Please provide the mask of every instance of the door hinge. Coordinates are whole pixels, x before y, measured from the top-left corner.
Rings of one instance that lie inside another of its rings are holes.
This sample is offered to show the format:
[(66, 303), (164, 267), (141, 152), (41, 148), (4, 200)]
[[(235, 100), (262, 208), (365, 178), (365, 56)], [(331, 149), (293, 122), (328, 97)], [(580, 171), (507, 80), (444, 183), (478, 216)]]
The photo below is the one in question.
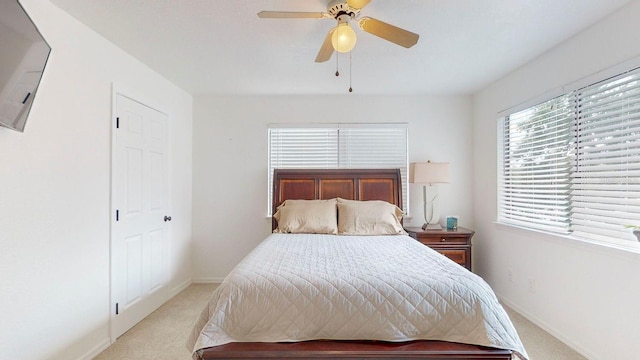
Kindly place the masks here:
[(116, 221), (119, 221), (119, 210), (116, 210)]
[(119, 303), (116, 303), (115, 310), (116, 315), (120, 314), (119, 313)]
[(116, 120), (116, 128), (119, 128), (119, 117), (117, 117)]

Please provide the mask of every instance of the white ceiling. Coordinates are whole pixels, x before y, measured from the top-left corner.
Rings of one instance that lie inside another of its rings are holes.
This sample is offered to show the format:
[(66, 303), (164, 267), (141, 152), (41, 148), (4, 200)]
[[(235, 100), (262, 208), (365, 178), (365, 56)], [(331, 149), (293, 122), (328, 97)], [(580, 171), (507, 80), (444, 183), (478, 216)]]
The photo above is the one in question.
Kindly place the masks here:
[[(339, 57), (341, 77), (334, 77), (336, 67), (335, 54), (329, 62), (318, 64), (314, 60), (326, 34), (335, 24), (329, 19), (259, 19), (256, 14), (262, 10), (305, 11), (326, 11), (326, 0), (50, 0), (55, 4), (155, 70), (192, 94), (343, 94), (349, 87), (349, 55), (344, 54)], [(631, 0), (374, 0), (360, 13), (420, 34), (419, 43), (411, 49), (405, 49), (357, 29), (358, 42), (352, 53), (352, 78), (354, 94), (420, 94), (441, 95), (474, 93), (601, 19)]]

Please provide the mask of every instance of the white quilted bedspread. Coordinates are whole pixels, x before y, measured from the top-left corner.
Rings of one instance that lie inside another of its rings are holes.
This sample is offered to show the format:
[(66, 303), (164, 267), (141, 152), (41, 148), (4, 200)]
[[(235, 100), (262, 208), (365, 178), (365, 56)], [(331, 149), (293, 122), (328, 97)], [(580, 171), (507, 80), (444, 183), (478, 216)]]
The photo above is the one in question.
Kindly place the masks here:
[(466, 343), (515, 350), (515, 358), (527, 359), (526, 352), (510, 320), (491, 289), (481, 278), (436, 252), (405, 235), (365, 237), (350, 236), (291, 234), (272, 234), (238, 264), (217, 289), (195, 325), (189, 341), (192, 351), (233, 342), (281, 342), (320, 339), (403, 341), (426, 339)]

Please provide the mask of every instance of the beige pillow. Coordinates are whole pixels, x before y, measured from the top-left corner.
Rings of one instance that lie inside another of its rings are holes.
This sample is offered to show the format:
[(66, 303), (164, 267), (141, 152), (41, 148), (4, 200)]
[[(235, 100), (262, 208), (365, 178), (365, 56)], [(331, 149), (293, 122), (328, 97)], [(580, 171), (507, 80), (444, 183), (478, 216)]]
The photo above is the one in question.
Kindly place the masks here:
[(331, 203), (335, 205), (337, 201), (336, 197), (331, 199), (321, 200), (314, 200), (294, 199), (290, 199), (286, 200), (276, 208), (279, 209), (285, 206), (293, 206), (304, 205), (322, 203)]
[(337, 234), (337, 210), (335, 201), (315, 201), (304, 203), (297, 203), (293, 206), (288, 200), (285, 206), (280, 206), (274, 217), (278, 223), (278, 227), (273, 231), (276, 233), (302, 233), (325, 234)]
[(358, 201), (338, 199), (338, 234), (343, 235), (384, 235), (407, 234), (400, 221), (402, 217), (402, 210), (396, 206), (387, 202), (375, 200), (371, 201)]

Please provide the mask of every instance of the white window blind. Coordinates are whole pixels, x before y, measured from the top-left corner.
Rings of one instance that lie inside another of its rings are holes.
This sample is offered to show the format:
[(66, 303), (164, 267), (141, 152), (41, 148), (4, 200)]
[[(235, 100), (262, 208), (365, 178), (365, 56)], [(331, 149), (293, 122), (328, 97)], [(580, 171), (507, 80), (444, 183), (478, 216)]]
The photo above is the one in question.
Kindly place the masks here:
[(636, 248), (640, 245), (626, 225), (640, 225), (640, 68), (576, 90), (559, 97), (502, 118), (499, 127), (498, 221), (520, 226), (566, 234)]
[(269, 129), (269, 142), (270, 146), (269, 157), (269, 166), (271, 170), (277, 168), (334, 168), (338, 167), (338, 134), (335, 128), (325, 127), (316, 127), (294, 128), (279, 127)]
[(339, 129), (339, 168), (400, 168), (402, 183), (402, 202), (406, 213), (409, 208), (407, 200), (408, 179), (407, 174), (408, 153), (407, 144), (407, 127), (395, 124), (389, 125), (341, 125)]
[(408, 139), (408, 130), (406, 124), (328, 124), (304, 126), (295, 124), (287, 125), (278, 124), (269, 126), (269, 135), (268, 214), (271, 215), (271, 205), (273, 186), (273, 171), (277, 168), (396, 168), (401, 169), (403, 206), (408, 209), (407, 197)]
[(572, 105), (569, 96), (561, 96), (536, 106), (510, 115), (506, 117), (499, 135), (503, 142), (502, 153), (500, 159), (502, 172), (499, 177), (499, 221), (549, 231), (568, 233), (569, 226), (570, 203), (569, 199), (571, 158), (570, 149), (572, 137), (571, 121)]
[(577, 146), (575, 167), (572, 172), (572, 190), (573, 210), (572, 229), (574, 235), (600, 240), (636, 240), (625, 225), (640, 225), (640, 70), (636, 70), (582, 89), (577, 92), (576, 130)]

